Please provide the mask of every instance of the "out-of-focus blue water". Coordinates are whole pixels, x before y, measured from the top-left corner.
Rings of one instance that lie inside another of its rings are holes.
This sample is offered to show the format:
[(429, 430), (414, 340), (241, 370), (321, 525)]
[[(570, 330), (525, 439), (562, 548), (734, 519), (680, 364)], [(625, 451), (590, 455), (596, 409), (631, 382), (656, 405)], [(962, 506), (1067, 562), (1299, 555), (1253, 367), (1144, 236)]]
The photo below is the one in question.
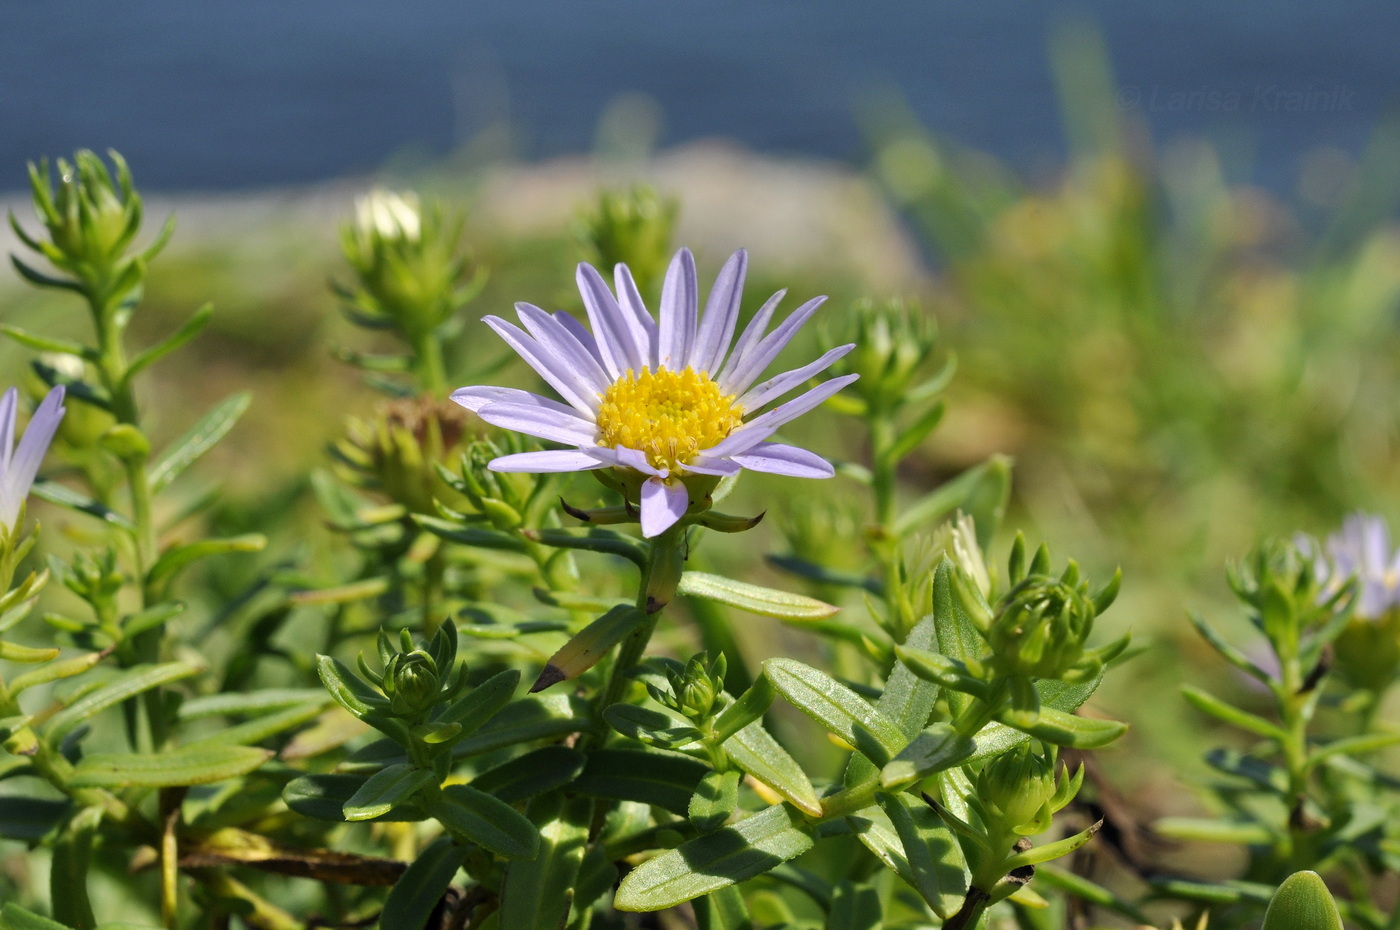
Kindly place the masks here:
[[(662, 147), (704, 137), (728, 137), (762, 152), (830, 157), (860, 164), (868, 153), (856, 113), (874, 95), (896, 89), (927, 124), (943, 135), (1030, 167), (1058, 160), (1065, 144), (1046, 51), (1048, 36), (1065, 12), (1051, 4), (990, 0), (974, 3), (939, 0), (671, 0), (659, 4), (612, 0), (122, 0), (3, 0), (0, 4), (0, 191), (21, 188), (27, 159), (85, 148), (122, 150), (147, 190), (220, 190), (311, 181), (375, 169), (394, 158), (439, 156), (505, 119), (518, 131), (517, 155), (536, 158), (591, 149), (600, 116), (618, 95), (636, 91), (654, 98), (663, 114)], [(1391, 0), (1350, 0), (1344, 3), (1187, 0), (1093, 0), (1077, 8), (1098, 23), (1108, 44), (1123, 107), (1146, 117), (1158, 140), (1185, 133), (1223, 133), (1239, 143), (1251, 178), (1282, 192), (1292, 189), (1303, 154), (1324, 144), (1358, 152), (1400, 87), (1400, 19)]]

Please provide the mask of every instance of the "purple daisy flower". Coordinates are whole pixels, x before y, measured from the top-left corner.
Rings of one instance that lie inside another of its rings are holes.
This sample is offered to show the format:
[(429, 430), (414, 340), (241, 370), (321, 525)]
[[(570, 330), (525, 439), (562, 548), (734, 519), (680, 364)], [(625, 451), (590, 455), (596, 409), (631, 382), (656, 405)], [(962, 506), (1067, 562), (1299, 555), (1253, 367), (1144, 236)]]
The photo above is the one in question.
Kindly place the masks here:
[(1400, 552), (1392, 548), (1391, 537), (1385, 520), (1379, 516), (1356, 513), (1346, 518), (1341, 529), (1328, 537), (1322, 548), (1309, 538), (1303, 536), (1297, 541), (1301, 551), (1313, 559), (1317, 576), (1325, 587), (1325, 594), (1329, 596), (1354, 576), (1357, 580), (1355, 610), (1356, 616), (1373, 620), (1400, 606)]
[(15, 440), (18, 396), (15, 388), (8, 389), (0, 400), (0, 534), (12, 535), (24, 501), (33, 483), (39, 466), (65, 413), (62, 403), (65, 391), (60, 385), (52, 389), (41, 402), (16, 449)]
[(836, 377), (768, 410), (762, 409), (826, 369), (855, 345), (834, 347), (811, 363), (756, 384), (761, 374), (826, 298), (807, 301), (770, 332), (766, 331), (785, 290), (771, 297), (734, 341), (747, 259), (746, 251), (737, 251), (722, 268), (700, 315), (694, 258), (685, 248), (672, 259), (663, 284), (658, 320), (647, 311), (627, 266), (616, 265), (614, 292), (592, 266), (580, 263), (576, 277), (592, 331), (563, 311), (550, 314), (528, 303), (515, 304), (523, 329), (492, 315), (483, 319), (564, 398), (565, 404), (521, 390), (490, 386), (463, 387), (452, 394), (452, 399), (494, 425), (575, 448), (504, 455), (488, 465), (495, 471), (558, 472), (614, 468), (635, 481), (643, 536), (657, 536), (683, 518), (691, 505), (686, 480), (698, 475), (713, 481), (746, 469), (797, 477), (824, 478), (834, 474), (831, 464), (807, 450), (768, 440), (782, 425), (816, 407), (858, 376)]

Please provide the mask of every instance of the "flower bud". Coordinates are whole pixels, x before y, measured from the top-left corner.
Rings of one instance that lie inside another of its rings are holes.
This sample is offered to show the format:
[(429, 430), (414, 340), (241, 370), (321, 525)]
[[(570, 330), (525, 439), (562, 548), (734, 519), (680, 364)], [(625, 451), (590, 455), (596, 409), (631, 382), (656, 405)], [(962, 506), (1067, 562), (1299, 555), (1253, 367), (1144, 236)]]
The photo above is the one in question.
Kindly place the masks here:
[(395, 402), (384, 407), (373, 421), (351, 417), (346, 423), (346, 436), (333, 447), (339, 476), (351, 484), (378, 491), (415, 513), (434, 513), (433, 499), (451, 493), (434, 466), (439, 454), (434, 447), (445, 453), (460, 444), (467, 422), (465, 413), (456, 405), (421, 397)]
[(841, 373), (859, 373), (860, 379), (848, 390), (865, 399), (870, 410), (893, 410), (902, 406), (917, 374), (931, 356), (937, 344), (937, 327), (932, 316), (918, 306), (896, 301), (879, 304), (865, 300), (853, 308), (854, 325), (847, 338), (838, 338), (833, 334), (823, 333), (825, 343), (854, 342), (858, 347), (832, 369)]
[(134, 237), (140, 217), (140, 200), (134, 196), (129, 171), (123, 159), (113, 151), (111, 157), (116, 170), (115, 180), (100, 158), (90, 151), (79, 150), (73, 163), (58, 159), (58, 186), (50, 187), (48, 167), (46, 161), (30, 174), (40, 206), (40, 214), (53, 244), (70, 264), (104, 268), (113, 264)]
[(1056, 795), (1057, 785), (1054, 769), (1055, 761), (1053, 754), (1045, 755), (1032, 751), (1028, 742), (997, 757), (980, 772), (976, 784), (978, 798), (991, 816), (997, 819), (1006, 830), (1024, 833), (1041, 832), (1049, 826), (1051, 802)]
[(659, 197), (650, 187), (638, 186), (626, 191), (603, 191), (594, 209), (581, 215), (575, 225), (576, 236), (589, 262), (602, 269), (610, 269), (621, 263), (628, 267), (640, 292), (645, 295), (660, 278), (671, 252), (670, 243), (679, 205), (675, 199)]
[(391, 709), (396, 714), (410, 719), (425, 715), (436, 703), (441, 685), (437, 663), (425, 650), (417, 649), (408, 653), (401, 653), (392, 657), (385, 670), (383, 688), (391, 702)]
[(393, 327), (411, 342), (417, 342), (442, 325), (465, 300), (457, 290), (466, 265), (457, 253), (462, 221), (446, 223), (438, 207), (424, 209), (416, 196), (377, 189), (356, 201), (356, 220), (342, 229), (342, 250), (358, 277), (358, 288), (342, 293), (352, 303), (351, 319), (368, 325)]
[(992, 653), (988, 664), (1005, 673), (1031, 678), (1061, 678), (1079, 663), (1096, 614), (1093, 602), (1081, 589), (1066, 582), (1041, 575), (1031, 575), (1014, 587), (1002, 600), (986, 634)]

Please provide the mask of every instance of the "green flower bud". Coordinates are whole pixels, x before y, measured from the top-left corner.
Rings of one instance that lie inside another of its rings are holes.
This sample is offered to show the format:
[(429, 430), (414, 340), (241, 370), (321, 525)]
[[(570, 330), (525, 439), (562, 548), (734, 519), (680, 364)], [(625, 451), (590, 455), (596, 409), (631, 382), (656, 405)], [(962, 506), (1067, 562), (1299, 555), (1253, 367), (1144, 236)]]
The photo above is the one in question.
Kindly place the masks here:
[(575, 233), (586, 260), (605, 271), (619, 264), (627, 265), (641, 293), (647, 296), (659, 280), (671, 253), (670, 243), (678, 211), (676, 199), (659, 197), (650, 187), (638, 186), (626, 191), (604, 191), (593, 209), (580, 215), (575, 225)]
[(463, 220), (445, 221), (439, 207), (423, 208), (416, 196), (377, 189), (356, 201), (356, 221), (342, 228), (342, 250), (357, 275), (357, 287), (342, 293), (352, 304), (352, 320), (372, 327), (387, 326), (398, 330), (414, 344), (442, 325), (469, 297), (457, 289), (467, 266), (457, 252)]
[(691, 658), (683, 668), (672, 668), (667, 670), (668, 688), (649, 686), (649, 691), (658, 702), (688, 718), (698, 726), (709, 720), (715, 709), (719, 695), (723, 692), (727, 661), (722, 653), (710, 660), (707, 653), (702, 652)]
[(416, 718), (425, 714), (436, 704), (441, 684), (437, 663), (425, 650), (418, 649), (393, 656), (385, 669), (383, 688), (391, 703), (391, 709), (395, 714), (409, 718)]
[(433, 497), (452, 499), (456, 497), (435, 468), (437, 457), (434, 447), (452, 452), (461, 442), (468, 422), (466, 413), (457, 405), (424, 397), (390, 403), (372, 420), (353, 418), (347, 420), (345, 437), (334, 445), (337, 475), (350, 484), (377, 491), (415, 513), (434, 513)]
[(858, 373), (861, 377), (848, 390), (863, 398), (871, 411), (893, 411), (902, 406), (909, 394), (915, 378), (933, 353), (937, 343), (937, 327), (933, 317), (918, 306), (896, 301), (879, 304), (864, 300), (852, 309), (854, 322), (843, 339), (831, 332), (822, 332), (824, 344), (855, 343), (857, 347), (832, 369), (841, 373)]
[(1045, 755), (1032, 751), (1029, 742), (997, 757), (979, 773), (976, 785), (977, 796), (988, 813), (1007, 830), (1027, 834), (1041, 832), (1049, 826), (1052, 799), (1056, 796), (1055, 758), (1053, 754)]
[(100, 269), (114, 264), (134, 237), (141, 215), (139, 198), (135, 197), (129, 170), (121, 155), (110, 153), (116, 172), (115, 179), (100, 158), (89, 150), (79, 150), (73, 163), (58, 159), (58, 187), (51, 188), (47, 161), (31, 171), (42, 219), (53, 244), (67, 261), (58, 264), (89, 265)]
[(1085, 657), (1085, 643), (1091, 631), (1096, 612), (1094, 603), (1079, 586), (1042, 575), (1031, 575), (1015, 586), (1002, 600), (986, 634), (992, 653), (987, 663), (1001, 672), (1031, 678), (1060, 678), (1075, 668)]

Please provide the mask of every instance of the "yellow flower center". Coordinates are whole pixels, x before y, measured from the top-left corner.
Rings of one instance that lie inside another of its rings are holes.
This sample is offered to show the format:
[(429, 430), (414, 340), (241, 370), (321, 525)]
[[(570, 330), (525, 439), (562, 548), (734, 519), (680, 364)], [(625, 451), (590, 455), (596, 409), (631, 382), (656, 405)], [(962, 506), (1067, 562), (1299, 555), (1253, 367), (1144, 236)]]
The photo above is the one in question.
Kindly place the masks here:
[(644, 452), (653, 466), (673, 471), (690, 461), (699, 451), (716, 445), (741, 424), (743, 412), (734, 395), (725, 395), (707, 373), (694, 371), (690, 366), (679, 372), (663, 368), (653, 372), (646, 367), (637, 375), (630, 369), (600, 396), (601, 402), (597, 415), (600, 446), (632, 448)]

